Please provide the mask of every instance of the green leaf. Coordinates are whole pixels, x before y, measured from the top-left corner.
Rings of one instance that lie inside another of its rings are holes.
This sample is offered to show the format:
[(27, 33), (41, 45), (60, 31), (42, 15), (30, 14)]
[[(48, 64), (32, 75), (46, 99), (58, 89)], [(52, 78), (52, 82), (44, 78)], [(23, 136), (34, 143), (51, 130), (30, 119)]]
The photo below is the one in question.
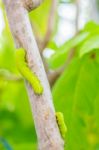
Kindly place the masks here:
[(80, 52), (79, 53), (80, 57), (81, 57), (87, 53), (89, 53), (94, 50), (97, 49), (99, 49), (99, 35), (95, 35), (93, 36), (92, 36), (89, 38), (84, 42), (79, 50)]
[(92, 33), (96, 32), (96, 34), (99, 33), (99, 24), (94, 23), (96, 22), (90, 21), (87, 23), (86, 22), (85, 28), (84, 26), (83, 32), (88, 32)]
[[(67, 150), (73, 150), (74, 148), (78, 150), (78, 149), (82, 149), (86, 150), (95, 149), (95, 148), (99, 143), (98, 138), (99, 140), (98, 128), (99, 130), (99, 124), (98, 120), (97, 123), (95, 118), (99, 118), (98, 112), (99, 108), (98, 102), (99, 98), (97, 95), (99, 92), (99, 68), (99, 64), (96, 59), (91, 58), (90, 55), (85, 56), (82, 60), (77, 59), (73, 60), (69, 67), (67, 69), (59, 79), (56, 83), (53, 88), (53, 96), (57, 111), (62, 111), (64, 115), (68, 130), (66, 139), (67, 143)], [(96, 112), (94, 111), (97, 110)], [(96, 113), (96, 117), (95, 116)]]
[[(86, 59), (83, 64), (81, 68), (78, 80), (76, 86), (74, 97), (74, 104), (72, 116), (72, 127), (74, 140), (72, 138), (72, 142), (74, 142), (74, 147), (75, 145), (76, 149), (80, 149), (80, 144), (82, 148), (83, 149), (87, 149), (86, 146), (87, 146), (89, 150), (96, 146), (97, 142), (97, 141), (99, 138), (99, 136), (97, 132), (99, 127), (99, 124), (96, 124), (94, 113), (96, 109), (95, 102), (96, 97), (99, 91), (99, 85), (98, 87), (99, 79), (99, 75), (98, 77), (99, 71), (99, 64), (97, 64), (95, 60), (91, 59)], [(97, 105), (99, 111), (99, 104), (98, 106)], [(76, 142), (77, 140), (77, 144)]]
[(79, 74), (78, 74), (80, 67), (81, 63), (78, 59), (74, 59), (76, 60), (73, 60), (69, 67), (67, 68), (59, 79), (54, 86), (52, 91), (53, 95), (54, 103), (55, 103), (56, 111), (61, 111), (64, 115), (65, 120), (67, 127), (66, 143), (68, 143), (68, 146), (67, 144), (66, 148), (66, 150), (69, 145), (70, 140), (71, 140), (69, 136), (69, 135), (71, 132), (71, 125), (70, 127), (71, 123), (72, 112), (73, 102), (73, 97), (75, 89), (76, 84), (78, 77)]
[(60, 47), (59, 48), (58, 52), (57, 50), (56, 53), (54, 55), (53, 54), (49, 60), (48, 58), (48, 63), (50, 68), (53, 69), (59, 68), (60, 67), (65, 63), (67, 56), (68, 52), (73, 48), (74, 48), (80, 44), (88, 37), (89, 33), (87, 32), (82, 33), (84, 32), (82, 32), (79, 34), (75, 37), (74, 37), (70, 40)]

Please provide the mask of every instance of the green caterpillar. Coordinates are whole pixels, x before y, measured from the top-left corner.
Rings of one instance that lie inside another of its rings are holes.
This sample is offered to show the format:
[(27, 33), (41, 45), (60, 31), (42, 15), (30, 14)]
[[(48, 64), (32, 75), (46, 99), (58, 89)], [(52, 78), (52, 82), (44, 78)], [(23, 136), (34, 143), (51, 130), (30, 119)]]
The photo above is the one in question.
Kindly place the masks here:
[(56, 118), (57, 122), (61, 135), (64, 140), (65, 138), (65, 136), (67, 131), (67, 127), (66, 127), (63, 114), (60, 112), (56, 112)]
[(28, 66), (26, 59), (26, 53), (24, 49), (22, 48), (21, 48), (17, 50), (16, 53), (16, 64), (19, 71), (23, 76), (31, 85), (33, 89), (35, 94), (40, 95), (43, 93), (43, 88), (41, 84), (39, 79), (38, 78), (35, 73), (32, 72)]

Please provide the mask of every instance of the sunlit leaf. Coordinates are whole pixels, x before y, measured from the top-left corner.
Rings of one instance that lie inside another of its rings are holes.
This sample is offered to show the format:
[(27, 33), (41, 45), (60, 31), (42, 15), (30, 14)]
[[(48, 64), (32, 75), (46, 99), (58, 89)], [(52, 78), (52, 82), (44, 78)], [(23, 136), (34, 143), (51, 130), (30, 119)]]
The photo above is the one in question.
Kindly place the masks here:
[(49, 66), (51, 69), (55, 69), (61, 66), (65, 63), (68, 53), (72, 48), (74, 48), (80, 44), (88, 37), (89, 33), (88, 32), (82, 33), (79, 34), (75, 37), (70, 40), (60, 47), (59, 48), (58, 52), (57, 50), (56, 53), (52, 55), (50, 59), (48, 61)]
[(99, 49), (99, 35), (94, 35), (96, 36), (93, 36), (89, 38), (85, 41), (80, 49), (80, 54), (79, 54), (81, 58), (84, 54), (85, 54), (90, 52), (96, 49)]

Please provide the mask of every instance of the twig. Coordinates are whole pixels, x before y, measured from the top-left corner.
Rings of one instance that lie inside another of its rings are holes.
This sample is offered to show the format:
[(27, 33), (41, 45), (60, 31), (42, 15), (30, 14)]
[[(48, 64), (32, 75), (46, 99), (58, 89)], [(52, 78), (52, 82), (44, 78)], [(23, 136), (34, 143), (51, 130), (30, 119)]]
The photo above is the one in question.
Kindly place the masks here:
[(12, 73), (7, 70), (3, 69), (0, 69), (0, 77), (7, 81), (13, 81), (18, 82), (19, 80), (19, 82), (23, 80), (23, 78)]
[(58, 79), (65, 69), (67, 69), (72, 60), (75, 55), (75, 53), (76, 49), (74, 48), (72, 49), (71, 49), (64, 64), (62, 67), (56, 70), (51, 72), (49, 70), (48, 77), (49, 81), (51, 86), (53, 86), (55, 83), (57, 79)]
[(51, 38), (53, 31), (55, 23), (55, 16), (57, 8), (57, 5), (58, 1), (56, 0), (51, 0), (51, 6), (49, 14), (48, 22), (47, 26), (47, 30), (44, 38), (40, 48), (40, 52), (41, 50), (42, 52), (47, 45)]
[(32, 26), (34, 29), (36, 37), (36, 42), (37, 40), (38, 46), (41, 54), (42, 56), (42, 52), (46, 47), (51, 38), (53, 31), (55, 23), (55, 19), (57, 7), (58, 1), (56, 0), (51, 0), (51, 4), (50, 8), (49, 15), (47, 23), (46, 27), (47, 25), (47, 29), (44, 37), (42, 40), (41, 38), (38, 32), (37, 33), (37, 28), (36, 27), (33, 23), (33, 21), (31, 22)]

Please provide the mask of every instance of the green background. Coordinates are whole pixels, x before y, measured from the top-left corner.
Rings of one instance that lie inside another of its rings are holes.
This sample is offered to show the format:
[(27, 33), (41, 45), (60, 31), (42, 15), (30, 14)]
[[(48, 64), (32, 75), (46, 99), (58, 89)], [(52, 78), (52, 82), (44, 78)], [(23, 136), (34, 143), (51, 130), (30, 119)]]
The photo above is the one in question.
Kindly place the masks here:
[[(47, 46), (49, 48), (54, 48), (54, 54), (48, 60), (46, 57), (46, 61), (50, 70), (55, 70), (65, 65), (69, 52), (73, 49), (75, 49), (75, 53), (68, 66), (64, 67), (64, 71), (62, 72), (60, 76), (52, 87), (52, 91), (54, 103), (56, 111), (60, 111), (63, 112), (68, 131), (67, 130), (66, 137), (66, 150), (99, 150), (99, 25), (91, 21), (87, 23), (83, 29), (75, 36), (60, 46), (56, 46), (56, 44), (53, 38), (57, 32), (57, 27), (59, 20), (59, 16), (56, 16), (56, 23), (51, 40)], [(0, 7), (3, 13), (5, 23), (5, 27), (0, 38), (0, 138), (3, 138), (10, 147), (14, 150), (27, 150), (37, 149), (37, 141), (36, 134), (32, 117), (29, 101), (25, 87), (24, 82), (16, 67), (15, 62), (15, 51), (14, 42), (12, 38), (7, 20), (4, 9), (4, 7), (0, 1)], [(36, 28), (34, 32), (37, 34), (39, 33), (40, 38), (43, 39), (45, 35), (47, 27), (47, 23), (50, 7), (50, 1), (46, 0), (38, 9), (37, 9), (29, 14), (31, 22), (33, 21), (34, 27)], [(0, 142), (0, 150), (6, 150), (6, 144), (3, 145), (2, 139)]]

